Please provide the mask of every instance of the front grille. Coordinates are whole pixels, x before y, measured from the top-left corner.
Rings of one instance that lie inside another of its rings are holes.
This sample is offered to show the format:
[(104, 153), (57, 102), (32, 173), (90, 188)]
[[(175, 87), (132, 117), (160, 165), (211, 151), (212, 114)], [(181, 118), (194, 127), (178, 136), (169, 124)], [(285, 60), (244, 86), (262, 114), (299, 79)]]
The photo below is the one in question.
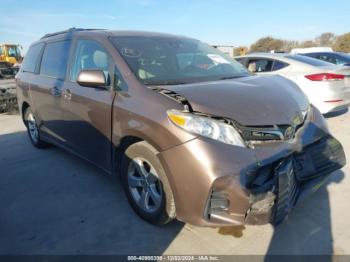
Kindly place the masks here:
[(245, 141), (249, 142), (266, 141), (270, 141), (289, 140), (294, 138), (296, 133), (303, 125), (303, 123), (296, 126), (288, 125), (263, 126), (239, 126), (239, 131), (240, 129), (242, 137)]
[(260, 141), (279, 140), (283, 140), (284, 134), (283, 128), (282, 130), (281, 127), (275, 126), (257, 127), (259, 126), (240, 126), (241, 134), (244, 140), (247, 141)]
[(246, 126), (238, 125), (238, 127), (244, 140), (251, 143), (256, 143), (262, 141), (267, 141), (290, 140), (294, 138), (297, 132), (304, 124), (305, 120), (308, 116), (309, 109), (306, 110), (299, 113), (301, 114), (296, 114), (293, 119), (291, 125), (280, 125), (258, 126)]

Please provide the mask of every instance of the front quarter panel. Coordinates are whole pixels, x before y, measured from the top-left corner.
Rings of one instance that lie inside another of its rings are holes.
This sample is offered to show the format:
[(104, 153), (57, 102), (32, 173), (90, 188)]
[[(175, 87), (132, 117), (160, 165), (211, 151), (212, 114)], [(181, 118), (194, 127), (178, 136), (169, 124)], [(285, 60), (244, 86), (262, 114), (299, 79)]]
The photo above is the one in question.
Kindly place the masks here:
[[(113, 105), (113, 125), (112, 138), (114, 145), (118, 146), (124, 137), (132, 136), (146, 141), (156, 148), (159, 151), (163, 151), (167, 149), (186, 142), (195, 138), (195, 136), (175, 126), (167, 117), (167, 110), (174, 109), (183, 110), (183, 106), (156, 92), (133, 81), (129, 81), (129, 91), (120, 91), (118, 92)], [(140, 88), (134, 88), (130, 85), (136, 85)]]

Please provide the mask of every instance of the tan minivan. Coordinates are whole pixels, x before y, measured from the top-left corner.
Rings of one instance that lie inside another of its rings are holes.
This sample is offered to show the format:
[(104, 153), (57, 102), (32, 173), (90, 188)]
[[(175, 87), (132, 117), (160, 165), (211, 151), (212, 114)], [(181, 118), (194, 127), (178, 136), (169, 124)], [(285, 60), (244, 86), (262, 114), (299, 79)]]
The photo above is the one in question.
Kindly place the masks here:
[(345, 156), (341, 145), (329, 132), (324, 118), (294, 83), (279, 76), (262, 77), (251, 75), (238, 63), (212, 47), (197, 40), (185, 37), (157, 33), (74, 29), (46, 35), (30, 47), (17, 78), (17, 90), (19, 107), (31, 141), (36, 148), (43, 148), (53, 143), (87, 160), (111, 174), (119, 174), (129, 202), (138, 215), (153, 224), (164, 224), (175, 218), (195, 225), (216, 226), (271, 223), (276, 224), (282, 221), (300, 199), (307, 193), (316, 190), (328, 175), (345, 165)]

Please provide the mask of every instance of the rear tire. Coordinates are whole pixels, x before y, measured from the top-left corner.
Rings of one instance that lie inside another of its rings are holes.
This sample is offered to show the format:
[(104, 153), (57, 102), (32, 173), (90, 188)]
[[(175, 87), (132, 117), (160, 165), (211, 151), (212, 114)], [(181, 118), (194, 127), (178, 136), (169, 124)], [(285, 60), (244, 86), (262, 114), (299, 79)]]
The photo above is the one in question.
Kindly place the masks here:
[(144, 141), (130, 145), (126, 150), (123, 156), (121, 168), (121, 178), (125, 193), (131, 206), (138, 215), (149, 223), (157, 225), (164, 225), (174, 219), (176, 215), (174, 197), (166, 175), (161, 163), (157, 156), (157, 152), (151, 145)]
[(28, 107), (24, 113), (24, 122), (27, 129), (27, 132), (30, 140), (34, 147), (41, 149), (43, 148), (47, 148), (49, 145), (49, 144), (42, 140), (41, 137), (40, 130), (37, 124), (35, 116), (30, 107)]

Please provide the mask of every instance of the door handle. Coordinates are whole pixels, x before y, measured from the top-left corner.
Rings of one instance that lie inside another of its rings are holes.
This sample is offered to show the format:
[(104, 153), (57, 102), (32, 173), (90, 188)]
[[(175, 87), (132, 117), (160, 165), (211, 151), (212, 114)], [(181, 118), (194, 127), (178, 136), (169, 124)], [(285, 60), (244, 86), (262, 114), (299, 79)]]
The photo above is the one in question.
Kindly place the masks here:
[(72, 96), (72, 93), (70, 89), (65, 89), (65, 91), (64, 89), (62, 93), (63, 97), (64, 98), (68, 100), (71, 100)]

